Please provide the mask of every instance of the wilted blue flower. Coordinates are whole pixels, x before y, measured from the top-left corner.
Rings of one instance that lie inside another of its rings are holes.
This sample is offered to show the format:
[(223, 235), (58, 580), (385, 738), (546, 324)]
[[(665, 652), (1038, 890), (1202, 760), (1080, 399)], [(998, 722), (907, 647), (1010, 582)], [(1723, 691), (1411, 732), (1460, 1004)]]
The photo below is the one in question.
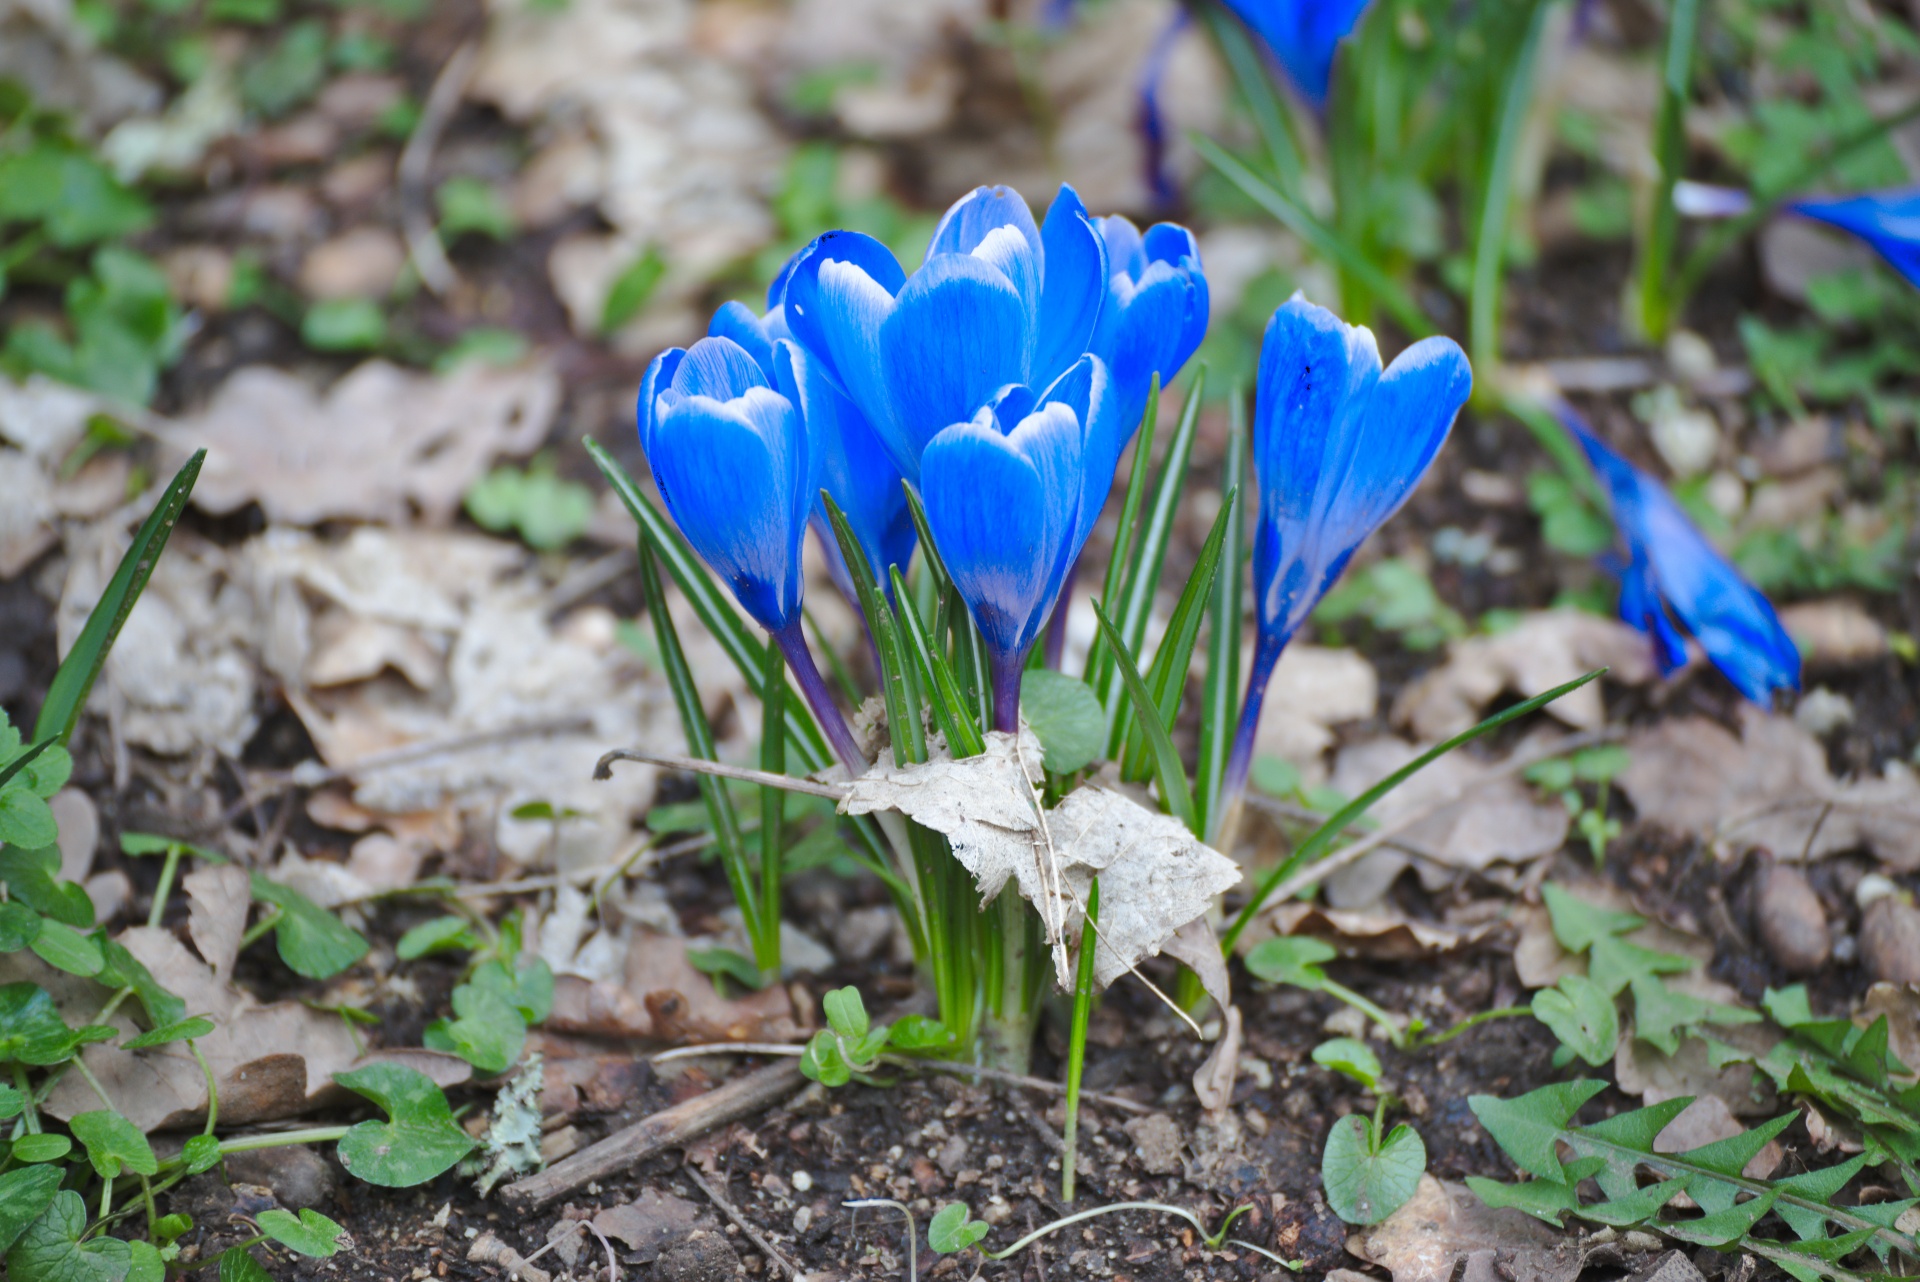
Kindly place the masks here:
[(1104, 244), (1071, 188), (1063, 187), (1039, 228), (1022, 198), (1010, 189), (981, 187), (950, 207), (935, 233), (922, 266), (909, 279), (885, 245), (858, 233), (835, 230), (814, 240), (785, 276), (785, 319), (796, 340), (817, 356), (866, 417), (903, 475), (918, 482), (921, 453), (937, 432), (967, 420), (1009, 383), (1046, 387), (1086, 352), (1109, 284)]
[[(859, 409), (825, 375), (818, 361), (806, 360), (793, 364), (794, 387), (789, 391), (802, 415), (817, 462), (817, 485), (834, 499), (867, 556), (871, 570), (884, 591), (891, 592), (888, 568), (897, 564), (905, 573), (917, 541), (900, 474)], [(789, 339), (779, 295), (770, 291), (769, 310), (763, 319), (739, 302), (724, 303), (710, 322), (709, 335), (731, 338), (752, 356), (771, 383), (776, 381), (776, 351), (781, 340)], [(851, 601), (856, 593), (817, 490), (810, 515), (835, 581)]]
[(1462, 350), (1448, 338), (1427, 338), (1406, 349), (1384, 372), (1371, 330), (1346, 325), (1334, 314), (1295, 295), (1269, 322), (1261, 350), (1252, 445), (1259, 500), (1253, 579), (1258, 626), (1258, 643), (1227, 777), (1228, 796), (1236, 796), (1245, 780), (1267, 681), (1284, 647), (1341, 573), (1360, 543), (1401, 506), (1434, 460), (1471, 388), (1471, 371)]
[(1697, 639), (1710, 659), (1747, 698), (1766, 704), (1775, 690), (1800, 688), (1800, 656), (1766, 598), (1711, 546), (1664, 487), (1603, 443), (1569, 406), (1556, 406), (1559, 417), (1581, 446), (1608, 494), (1617, 528), (1626, 548), (1626, 562), (1613, 565), (1621, 580), (1620, 617), (1651, 637), (1662, 673), (1669, 673), (1686, 663), (1686, 647), (1675, 620)]
[[(695, 551), (728, 585), (750, 616), (776, 634), (798, 619), (802, 597), (800, 547), (815, 494), (817, 470), (796, 395), (781, 393), (746, 349), (729, 337), (708, 337), (685, 349), (668, 349), (651, 363), (643, 380), (638, 410), (641, 442), (668, 510)], [(806, 359), (790, 342), (775, 347), (774, 360), (789, 367)]]
[(1847, 231), (1864, 240), (1910, 282), (1920, 286), (1920, 187), (1833, 198), (1808, 198), (1791, 203), (1788, 207), (1794, 213)]
[(1340, 42), (1355, 28), (1370, 0), (1225, 0), (1228, 6), (1262, 40), (1282, 66), (1298, 92), (1317, 110), (1324, 107), (1328, 93), (1334, 57)]
[(1092, 527), (1083, 513), (1105, 499), (1106, 483), (1095, 484), (1087, 459), (1087, 439), (1115, 410), (1105, 370), (1098, 358), (1088, 354), (1039, 395), (1024, 385), (1009, 385), (970, 419), (939, 431), (923, 454), (920, 488), (931, 533), (955, 585), (969, 607), (993, 662), (996, 726), (1010, 731), (1016, 725), (1020, 673), (1056, 602), (1066, 573)]

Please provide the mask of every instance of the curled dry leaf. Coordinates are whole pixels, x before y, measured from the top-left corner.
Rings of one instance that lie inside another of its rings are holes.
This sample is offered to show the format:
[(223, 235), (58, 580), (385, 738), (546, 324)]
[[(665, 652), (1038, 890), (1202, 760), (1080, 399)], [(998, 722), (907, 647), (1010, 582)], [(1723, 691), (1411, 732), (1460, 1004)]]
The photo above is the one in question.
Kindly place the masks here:
[(1578, 1277), (1589, 1252), (1565, 1235), (1518, 1210), (1488, 1208), (1466, 1187), (1422, 1175), (1412, 1198), (1381, 1223), (1361, 1230), (1348, 1240), (1348, 1252), (1391, 1271), (1393, 1282), (1567, 1282)]
[[(1407, 686), (1395, 701), (1391, 719), (1425, 741), (1439, 741), (1470, 728), (1480, 720), (1487, 705), (1505, 691), (1530, 698), (1600, 667), (1609, 668), (1609, 680), (1631, 684), (1645, 683), (1655, 675), (1647, 638), (1619, 622), (1568, 608), (1528, 614), (1515, 626), (1495, 635), (1468, 638), (1449, 644), (1447, 661)], [(1605, 712), (1599, 685), (1591, 683), (1549, 704), (1547, 712), (1577, 729), (1595, 729), (1605, 724)]]
[(1642, 819), (1704, 839), (1722, 850), (1766, 849), (1782, 860), (1815, 858), (1866, 847), (1898, 873), (1920, 870), (1920, 780), (1908, 765), (1890, 760), (1881, 778), (1841, 781), (1832, 776), (1820, 741), (1790, 719), (1743, 705), (1740, 710), (1742, 734), (1738, 738), (1715, 722), (1696, 717), (1664, 720), (1636, 735), (1629, 743), (1631, 762), (1617, 780)]
[(545, 1025), (550, 1031), (687, 1043), (738, 1041), (793, 1041), (810, 1031), (802, 1022), (787, 991), (777, 985), (731, 998), (719, 996), (712, 979), (695, 969), (686, 956), (686, 940), (636, 931), (629, 941), (623, 982), (591, 981), (568, 975), (557, 976), (552, 1012)]
[(551, 370), (538, 366), (505, 370), (470, 361), (443, 378), (411, 373), (382, 361), (369, 361), (320, 394), (298, 376), (263, 366), (246, 367), (225, 381), (201, 416), (176, 422), (165, 435), (184, 451), (204, 446), (211, 450), (192, 499), (202, 509), (220, 516), (257, 501), (271, 522), (300, 525), (347, 518), (405, 523), (416, 509), (430, 523), (443, 524), (453, 516), (467, 490), (499, 455), (527, 455), (545, 439), (559, 405), (560, 385)]
[(893, 809), (948, 837), (956, 857), (973, 876), (984, 904), (1011, 880), (1042, 915), (1061, 986), (1071, 984), (1071, 952), (1093, 877), (1100, 877), (1102, 889), (1095, 958), (1095, 979), (1104, 986), (1167, 946), (1181, 928), (1204, 917), (1216, 897), (1241, 879), (1237, 865), (1195, 839), (1180, 822), (1143, 806), (1120, 791), (1095, 783), (1074, 790), (1053, 811), (1042, 813), (1038, 791), (1042, 754), (1038, 740), (1023, 730), (1021, 737), (990, 731), (982, 755), (957, 761), (945, 755), (916, 766), (896, 767), (884, 760), (854, 781), (839, 808), (850, 815)]
[(1192, 1083), (1196, 1097), (1208, 1112), (1217, 1115), (1223, 1113), (1231, 1103), (1243, 1041), (1241, 1015), (1237, 1006), (1230, 1005), (1225, 1008), (1225, 1016), (1222, 1034), (1205, 1060), (1193, 1075)]

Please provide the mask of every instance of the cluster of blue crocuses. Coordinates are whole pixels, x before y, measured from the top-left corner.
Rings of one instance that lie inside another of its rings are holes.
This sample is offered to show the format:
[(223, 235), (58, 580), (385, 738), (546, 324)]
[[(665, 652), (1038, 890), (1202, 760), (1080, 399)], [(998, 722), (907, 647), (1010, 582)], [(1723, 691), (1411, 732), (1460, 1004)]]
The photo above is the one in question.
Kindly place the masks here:
[[(640, 388), (639, 434), (664, 500), (687, 540), (773, 638), (849, 772), (868, 764), (820, 676), (801, 630), (803, 537), (812, 522), (844, 591), (852, 575), (825, 520), (830, 497), (879, 585), (909, 566), (917, 545), (908, 492), (918, 496), (937, 551), (989, 655), (995, 728), (1016, 728), (1021, 677), (1108, 497), (1119, 459), (1137, 430), (1153, 384), (1177, 376), (1204, 337), (1210, 298), (1196, 243), (1186, 228), (1090, 217), (1071, 188), (1063, 187), (1040, 224), (1013, 190), (980, 187), (947, 212), (920, 267), (910, 276), (880, 242), (850, 231), (826, 232), (793, 257), (770, 289), (765, 316), (732, 302), (715, 314), (707, 338), (657, 357)], [(1472, 385), (1467, 359), (1451, 339), (1423, 339), (1383, 369), (1372, 334), (1297, 296), (1273, 314), (1263, 341), (1251, 445), (1260, 499), (1253, 560), (1258, 642), (1223, 793), (1233, 799), (1245, 782), (1267, 684), (1280, 654), (1364, 540), (1403, 504), (1437, 455)], [(1624, 544), (1622, 615), (1652, 636), (1664, 665), (1684, 657), (1676, 618), (1752, 698), (1798, 684), (1797, 659), (1766, 602), (1701, 538), (1662, 489), (1569, 419), (1611, 497)]]

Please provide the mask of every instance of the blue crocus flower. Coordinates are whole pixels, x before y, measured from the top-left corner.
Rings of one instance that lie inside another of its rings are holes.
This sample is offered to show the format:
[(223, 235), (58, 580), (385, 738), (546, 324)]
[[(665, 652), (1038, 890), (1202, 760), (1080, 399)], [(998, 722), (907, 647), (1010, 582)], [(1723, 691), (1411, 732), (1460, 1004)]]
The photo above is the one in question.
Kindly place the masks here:
[(730, 337), (716, 336), (656, 356), (643, 377), (637, 413), (641, 443), (666, 506), (691, 547), (728, 586), (743, 608), (773, 636), (841, 759), (854, 774), (864, 769), (865, 761), (825, 687), (801, 632), (803, 586), (801, 546), (819, 487), (820, 464), (803, 410), (809, 399), (803, 389), (820, 377), (808, 370), (808, 355), (789, 340), (771, 344), (771, 376), (747, 349)]
[(1120, 425), (1128, 441), (1139, 425), (1154, 374), (1159, 374), (1163, 388), (1176, 377), (1203, 340), (1208, 326), (1210, 298), (1196, 237), (1185, 227), (1170, 223), (1155, 224), (1143, 235), (1129, 219), (1116, 215), (1094, 220), (1107, 249), (1109, 268), (1108, 292), (1089, 348), (1106, 362), (1120, 398)]
[(1089, 353), (1038, 396), (1025, 384), (1005, 387), (970, 419), (940, 431), (923, 452), (920, 488), (931, 533), (955, 585), (967, 604), (991, 657), (996, 728), (1010, 731), (1017, 725), (1020, 676), (1028, 654), (1056, 604), (1068, 567), (1076, 559), (1093, 523), (1083, 515), (1105, 498), (1106, 484), (1095, 485), (1088, 461), (1088, 440), (1114, 413), (1114, 398), (1101, 360)]
[(1626, 549), (1626, 560), (1613, 565), (1621, 580), (1619, 612), (1623, 620), (1651, 637), (1662, 673), (1670, 673), (1686, 663), (1686, 646), (1675, 621), (1697, 640), (1709, 658), (1747, 698), (1766, 705), (1776, 690), (1797, 690), (1800, 685), (1800, 655), (1766, 598), (1712, 547), (1662, 485), (1603, 443), (1568, 405), (1556, 405), (1557, 414), (1585, 452), (1609, 498), (1616, 525)]
[[(818, 492), (831, 495), (866, 554), (871, 570), (884, 592), (891, 593), (889, 566), (908, 567), (917, 540), (901, 476), (860, 411), (826, 376), (818, 360), (796, 362), (794, 390), (818, 465), (816, 497), (810, 515), (836, 584), (851, 602), (858, 598)], [(784, 279), (776, 280), (764, 318), (736, 300), (723, 305), (712, 318), (708, 334), (732, 339), (751, 355), (771, 383), (776, 377), (776, 355), (780, 341), (790, 339), (781, 302)]]
[(1920, 285), (1920, 187), (1834, 198), (1810, 198), (1794, 202), (1787, 207), (1794, 213), (1845, 230), (1867, 242), (1912, 284)]
[(1471, 368), (1458, 345), (1446, 338), (1426, 338), (1407, 349), (1383, 372), (1373, 334), (1297, 296), (1275, 312), (1266, 330), (1260, 359), (1252, 448), (1260, 502), (1253, 562), (1259, 638), (1229, 768), (1225, 795), (1235, 799), (1245, 783), (1266, 686), (1283, 648), (1343, 571), (1357, 547), (1403, 504), (1436, 456), (1471, 388)]
[(870, 423), (904, 477), (918, 482), (922, 452), (934, 435), (953, 424), (966, 422), (1003, 387), (1013, 384), (1047, 387), (1086, 351), (1109, 286), (1105, 247), (1073, 189), (1064, 186), (1038, 228), (1020, 195), (1006, 187), (980, 187), (952, 206), (937, 227), (922, 267), (909, 278), (884, 244), (856, 232), (829, 231), (804, 250), (785, 277), (785, 319), (795, 338), (817, 357)]
[(1370, 0), (1224, 0), (1229, 8), (1260, 38), (1286, 72), (1295, 89), (1317, 110), (1324, 109), (1329, 90), (1332, 68), (1338, 45), (1355, 28)]

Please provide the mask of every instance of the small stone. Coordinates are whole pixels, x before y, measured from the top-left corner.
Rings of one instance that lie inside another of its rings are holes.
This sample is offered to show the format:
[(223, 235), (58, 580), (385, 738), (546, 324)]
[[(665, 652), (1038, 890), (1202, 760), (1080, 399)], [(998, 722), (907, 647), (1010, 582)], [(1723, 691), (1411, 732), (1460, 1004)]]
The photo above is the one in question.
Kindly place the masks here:
[(1920, 909), (1900, 895), (1887, 895), (1872, 901), (1863, 915), (1859, 944), (1861, 959), (1869, 975), (1877, 981), (1899, 984), (1920, 983)]
[(299, 282), (303, 292), (316, 299), (377, 298), (390, 293), (406, 261), (406, 251), (397, 235), (385, 228), (361, 227), (327, 240), (310, 251), (301, 268)]
[(804, 1193), (812, 1189), (814, 1182), (810, 1174), (803, 1170), (796, 1170), (791, 1175), (791, 1185), (796, 1191)]
[(1822, 737), (1853, 722), (1856, 713), (1850, 699), (1824, 686), (1820, 686), (1802, 696), (1794, 710), (1794, 720), (1800, 727), (1816, 737)]
[(1164, 1114), (1153, 1114), (1131, 1120), (1122, 1127), (1135, 1144), (1140, 1165), (1148, 1174), (1163, 1175), (1179, 1173), (1183, 1168), (1182, 1153), (1184, 1138), (1177, 1123)]
[(968, 1153), (969, 1145), (964, 1136), (954, 1135), (944, 1143), (935, 1156), (935, 1160), (940, 1169), (950, 1177), (956, 1176), (962, 1168)]
[(329, 170), (321, 180), (320, 189), (324, 198), (335, 207), (351, 209), (368, 204), (385, 191), (394, 178), (396, 161), (390, 153), (373, 152), (343, 161)]
[(661, 1254), (653, 1266), (653, 1275), (657, 1282), (731, 1282), (742, 1265), (738, 1255), (724, 1237), (708, 1232), (695, 1232), (684, 1241)]
[(1791, 975), (1814, 973), (1828, 961), (1832, 947), (1825, 908), (1800, 868), (1772, 862), (1760, 872), (1756, 882), (1753, 913), (1756, 932), (1780, 968)]
[(320, 1207), (330, 1202), (339, 1186), (339, 1176), (333, 1167), (313, 1149), (304, 1146), (291, 1145), (230, 1154), (225, 1158), (229, 1177), (237, 1187), (241, 1182), (267, 1186), (281, 1206), (289, 1208)]
[(231, 293), (233, 277), (233, 259), (229, 253), (211, 245), (185, 245), (171, 251), (162, 258), (162, 267), (176, 295), (187, 305), (211, 312), (224, 311)]
[(833, 944), (842, 961), (850, 965), (857, 965), (869, 961), (889, 942), (895, 926), (896, 916), (892, 907), (883, 905), (851, 910), (842, 917), (839, 928), (833, 932)]

